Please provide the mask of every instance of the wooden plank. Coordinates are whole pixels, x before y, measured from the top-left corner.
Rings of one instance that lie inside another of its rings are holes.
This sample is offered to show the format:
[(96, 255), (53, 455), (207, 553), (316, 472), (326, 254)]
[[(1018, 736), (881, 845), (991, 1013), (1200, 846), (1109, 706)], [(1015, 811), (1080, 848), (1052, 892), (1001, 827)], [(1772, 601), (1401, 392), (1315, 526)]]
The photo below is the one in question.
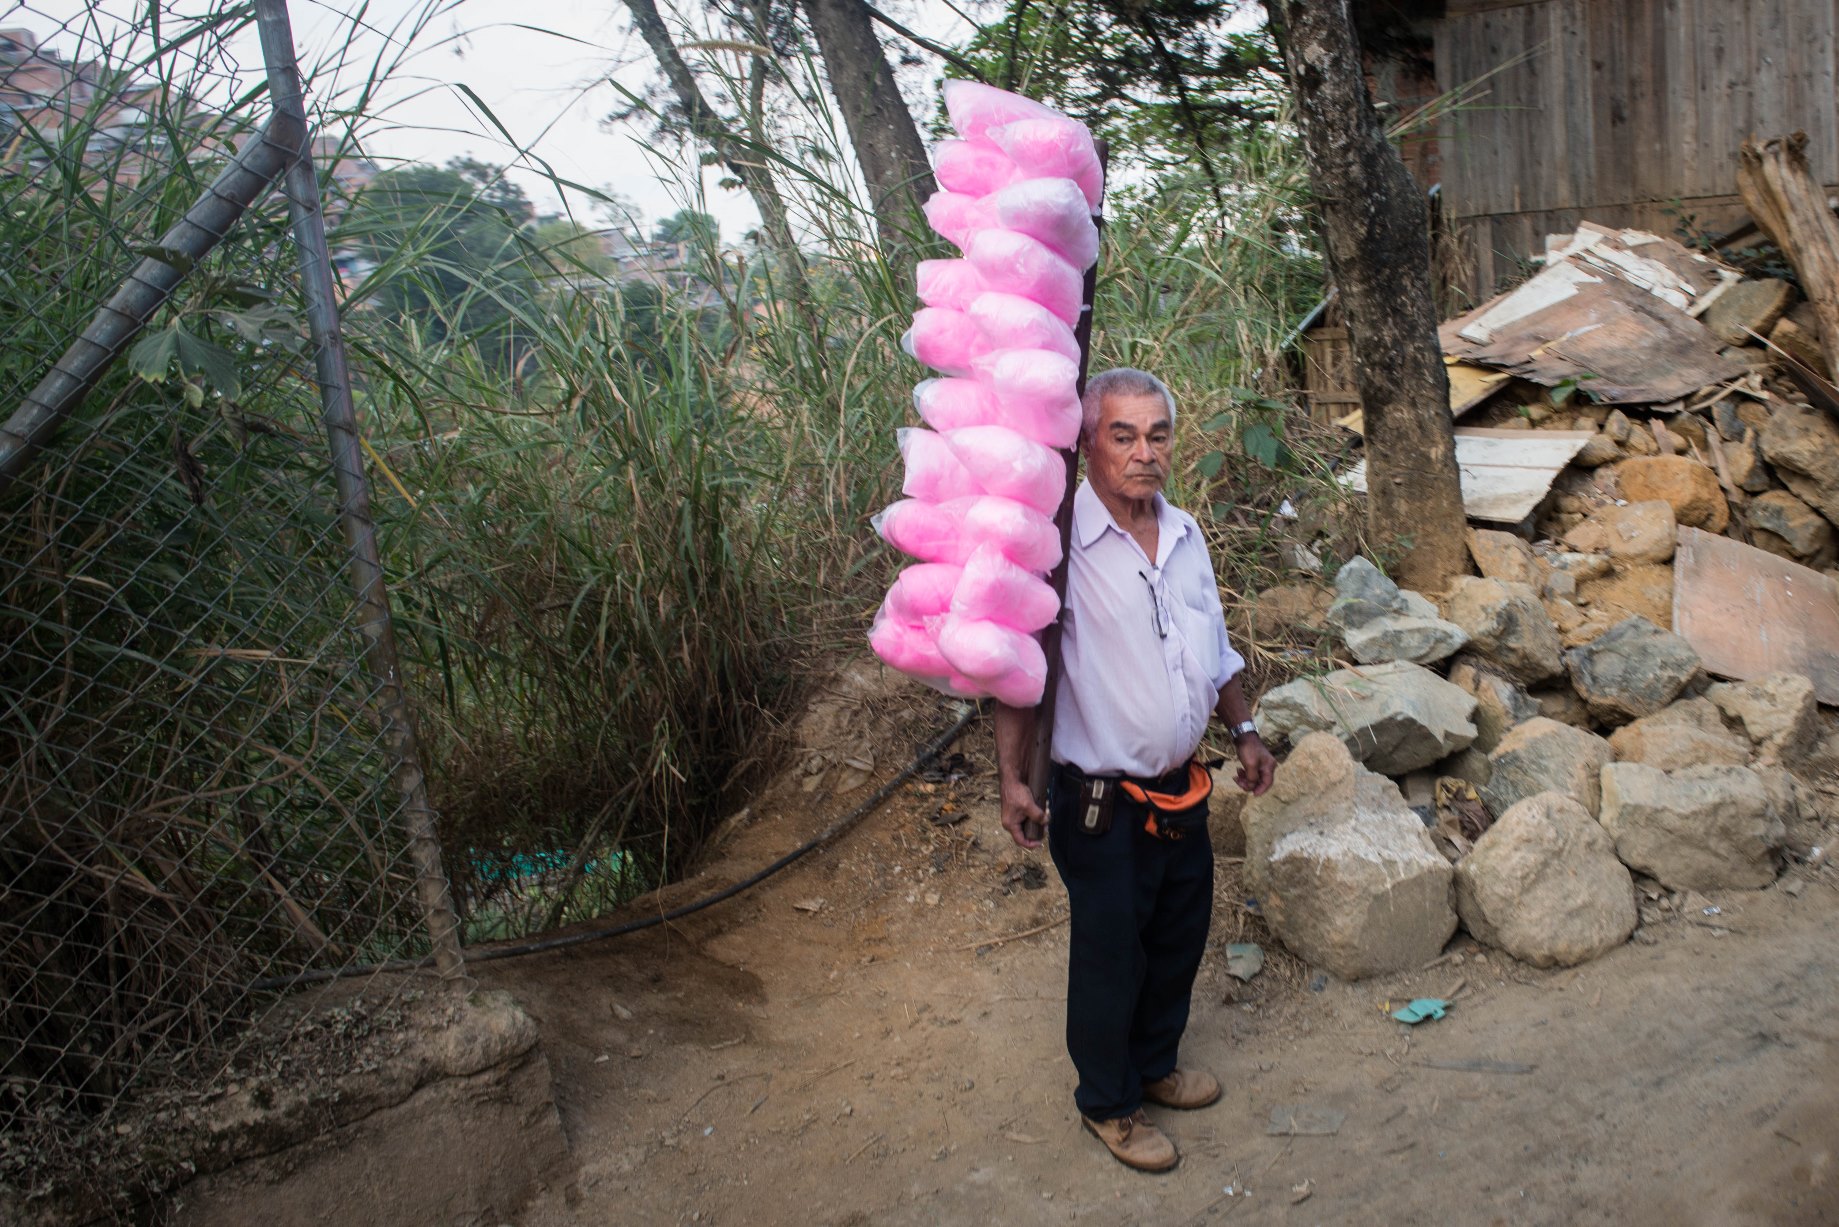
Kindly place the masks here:
[(1812, 679), (1819, 702), (1839, 706), (1839, 587), (1821, 573), (1740, 542), (1692, 528), (1680, 528), (1675, 562), (1673, 628), (1697, 651), (1707, 671), (1724, 678), (1751, 680), (1779, 670), (1800, 673)]
[[(1513, 378), (1509, 374), (1446, 357), (1452, 418), (1458, 418), (1488, 399)], [(1364, 434), (1364, 412), (1357, 411), (1338, 419), (1336, 424), (1357, 434)], [(1330, 398), (1317, 396), (1313, 393), (1306, 393), (1312, 404), (1327, 403)], [(1358, 396), (1354, 396), (1351, 403), (1360, 404)]]
[[(1544, 431), (1465, 428), (1455, 431), (1455, 446), (1465, 512), (1469, 518), (1498, 523), (1518, 523), (1529, 516), (1549, 491), (1555, 478), (1594, 435), (1587, 431)], [(1366, 490), (1366, 461), (1362, 461), (1341, 478), (1342, 483), (1363, 494)]]

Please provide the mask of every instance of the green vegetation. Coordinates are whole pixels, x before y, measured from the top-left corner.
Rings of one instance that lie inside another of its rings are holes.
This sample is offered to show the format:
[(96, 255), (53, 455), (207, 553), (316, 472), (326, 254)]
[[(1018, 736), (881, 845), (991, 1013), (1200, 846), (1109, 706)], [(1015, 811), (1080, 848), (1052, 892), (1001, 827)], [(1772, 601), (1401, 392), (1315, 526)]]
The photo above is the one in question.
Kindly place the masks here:
[[(865, 241), (873, 221), (852, 195), (832, 117), (815, 102), (772, 130), (777, 171), (811, 244), (801, 276), (757, 250), (746, 267), (722, 266), (712, 219), (690, 199), (656, 234), (692, 244), (701, 296), (615, 279), (595, 236), (567, 220), (532, 225), (529, 206), (495, 168), (465, 163), (384, 171), (340, 221), (333, 245), (368, 257), (344, 313), (386, 570), (447, 861), (470, 941), (588, 918), (678, 873), (738, 792), (775, 763), (779, 733), (816, 673), (861, 646), (869, 616), (900, 560), (874, 538), (868, 517), (899, 494), (895, 434), (920, 371), (897, 347), (913, 307), (909, 268), (890, 268)], [(9, 695), (0, 746), (63, 780), (106, 730), (153, 790), (101, 796), (109, 851), (140, 873), (172, 829), (145, 816), (187, 812), (186, 864), (243, 881), (240, 903), (262, 935), (239, 946), (235, 967), (336, 962), (414, 949), (413, 922), (392, 839), (365, 846), (388, 815), (386, 761), (364, 737), (342, 562), (283, 215), (272, 201), (188, 282), (131, 364), (117, 371), (3, 505), (0, 689)], [(1277, 502), (1321, 491), (1306, 428), (1284, 413), (1274, 346), (1320, 290), (1320, 267), (1302, 234), (1303, 177), (1284, 126), (1265, 123), (1208, 146), (1221, 182), (1174, 171), (1119, 178), (1101, 262), (1094, 363), (1157, 369), (1182, 398), (1185, 465), (1174, 491), (1217, 535), (1225, 585), (1249, 592), (1266, 569)], [(62, 196), (19, 176), (0, 184), (11, 269), (57, 270), (61, 293), (0, 304), (11, 404), (212, 169), (210, 148), (191, 143), (153, 193), (120, 193), (67, 142)], [(322, 852), (290, 892), (307, 923), (275, 930), (276, 887), (235, 833), (255, 823)], [(250, 786), (276, 758), (311, 764), (325, 791)], [(49, 782), (26, 799), (53, 837), (73, 809)], [(202, 979), (230, 974), (202, 938), (169, 958)], [(152, 725), (126, 724), (125, 702), (162, 694)], [(110, 685), (58, 692), (45, 664)], [(94, 614), (46, 621), (39, 612), (80, 599)], [(59, 706), (59, 720), (30, 719), (35, 703)], [(347, 931), (338, 917), (382, 913)]]

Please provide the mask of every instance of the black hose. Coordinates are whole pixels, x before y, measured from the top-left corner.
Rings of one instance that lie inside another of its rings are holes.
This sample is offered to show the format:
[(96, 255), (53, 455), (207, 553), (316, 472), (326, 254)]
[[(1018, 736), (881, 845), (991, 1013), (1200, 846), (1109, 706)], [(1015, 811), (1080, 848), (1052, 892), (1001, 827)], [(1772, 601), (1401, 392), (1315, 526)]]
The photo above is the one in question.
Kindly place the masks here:
[[(811, 852), (838, 838), (863, 820), (914, 775), (949, 747), (980, 713), (974, 706), (940, 735), (922, 747), (910, 763), (835, 824), (752, 875), (713, 894), (663, 913), (603, 928), (466, 952), (465, 959), (468, 964), (523, 956), (621, 936), (667, 923), (720, 903), (755, 886)], [(316, 969), (291, 975), (262, 978), (250, 984), (251, 991), (271, 991), (365, 974), (422, 969), (433, 965), (433, 956), (415, 960), (401, 960), (331, 969)]]

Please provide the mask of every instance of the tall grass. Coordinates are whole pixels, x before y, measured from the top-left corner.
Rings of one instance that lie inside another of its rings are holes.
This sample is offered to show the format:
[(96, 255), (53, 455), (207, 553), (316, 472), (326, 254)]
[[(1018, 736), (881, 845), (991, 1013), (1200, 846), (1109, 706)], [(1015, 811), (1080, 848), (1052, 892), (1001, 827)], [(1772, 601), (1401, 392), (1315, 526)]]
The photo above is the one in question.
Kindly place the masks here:
[[(895, 437), (920, 371), (897, 346), (913, 308), (909, 269), (884, 262), (813, 67), (804, 61), (763, 147), (812, 242), (803, 298), (770, 259), (701, 253), (714, 307), (604, 284), (565, 247), (544, 248), (528, 230), (495, 269), (470, 271), (466, 295), (498, 300), (491, 336), (431, 330), (376, 309), (383, 281), (435, 273), (431, 247), (409, 242), (352, 291), (345, 315), (389, 583), (446, 859), (471, 942), (589, 918), (678, 874), (736, 795), (775, 763), (783, 729), (817, 674), (862, 646), (867, 619), (900, 560), (875, 540), (867, 518), (899, 493)], [(31, 493), (7, 502), (3, 551), (17, 578), (0, 596), (12, 643), (43, 633), (40, 611), (80, 599), (94, 607), (54, 651), (64, 683), (11, 657), (0, 669), (6, 745), (22, 756), (60, 751), (31, 712), (84, 710), (84, 730), (163, 787), (160, 814), (188, 796), (224, 830), (247, 830), (251, 814), (206, 806), (237, 746), (271, 747), (357, 796), (388, 768), (370, 749), (362, 692), (326, 701), (353, 673), (318, 684), (220, 648), (259, 649), (277, 660), (320, 659), (349, 637), (331, 505), (303, 362), (286, 345), (301, 329), (279, 209), (274, 204), (195, 277), (154, 328), (183, 326), (228, 356), (230, 374), (175, 361), (140, 378), (119, 370), (47, 455)], [(1322, 488), (1295, 420), (1234, 388), (1279, 391), (1271, 350), (1319, 289), (1319, 266), (1298, 236), (1302, 178), (1293, 147), (1272, 132), (1235, 153), (1236, 191), (1223, 212), (1203, 184), (1164, 178), (1115, 193), (1099, 281), (1094, 367), (1128, 363), (1163, 373), (1184, 405), (1176, 497), (1203, 515), (1230, 587), (1256, 585), (1278, 531), (1275, 504)], [(156, 192), (117, 193), (70, 149), (72, 191), (9, 178), (0, 227), (18, 269), (56, 270), (47, 313), (0, 308), (0, 334), (16, 393), (210, 169), (211, 147), (190, 142), (198, 170), (175, 167)], [(174, 954), (199, 983), (247, 976), (252, 952), (320, 966), (391, 952), (344, 929), (315, 944), (242, 840), (220, 837), (185, 867), (208, 883), (176, 906), (202, 917), (232, 888), (256, 935)], [(387, 832), (350, 828), (337, 846), (307, 838), (332, 810), (321, 793), (295, 786), (238, 793), (267, 827), (301, 833), (312, 870), (286, 882), (314, 926), (357, 908), (338, 894), (361, 882), (364, 906), (387, 911), (410, 896), (401, 870), (365, 859)], [(127, 881), (171, 878), (170, 826), (120, 824), (97, 842)], [(194, 713), (184, 738), (145, 735), (144, 704), (190, 701), (207, 666), (214, 683), (250, 700), (250, 718)], [(374, 120), (375, 78), (331, 98), (330, 131)], [(95, 804), (145, 818), (149, 799), (115, 775), (86, 781)], [(0, 863), (13, 882), (52, 857), (9, 822)], [(115, 914), (101, 887), (76, 910), (117, 935), (152, 923), (149, 913)], [(1294, 458), (1268, 465), (1245, 447), (1252, 426), (1286, 438)], [(83, 546), (83, 568), (43, 551), (48, 538)], [(333, 244), (358, 244), (363, 212), (349, 210)], [(8, 985), (38, 964), (9, 950)], [(520, 358), (505, 369), (503, 319)], [(259, 290), (254, 308), (222, 295)]]

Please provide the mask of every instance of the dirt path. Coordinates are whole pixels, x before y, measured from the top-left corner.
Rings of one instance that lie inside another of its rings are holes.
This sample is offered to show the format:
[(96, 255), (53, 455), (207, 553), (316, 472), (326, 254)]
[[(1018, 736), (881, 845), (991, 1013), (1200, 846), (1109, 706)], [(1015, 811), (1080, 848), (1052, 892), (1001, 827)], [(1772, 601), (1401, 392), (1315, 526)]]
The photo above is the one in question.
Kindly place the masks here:
[[(999, 840), (986, 773), (958, 785), (903, 792), (850, 836), (740, 899), (673, 926), (544, 958), (483, 966), (482, 981), (514, 991), (540, 1023), (579, 1176), (575, 1187), (527, 1210), (525, 1227), (618, 1223), (787, 1224), (1094, 1223), (1839, 1224), (1839, 871), (1797, 869), (1774, 890), (1711, 899), (1723, 911), (1650, 924), (1641, 940), (1576, 971), (1542, 973), (1460, 943), (1464, 956), (1425, 973), (1314, 990), (1285, 956), (1244, 987), (1223, 974), (1225, 941), (1259, 935), (1225, 873), (1184, 1057), (1218, 1071), (1229, 1089), (1212, 1110), (1159, 1116), (1185, 1153), (1176, 1173), (1146, 1178), (1119, 1168), (1078, 1126), (1061, 1035), (1065, 953), (1064, 898), (1049, 864), (1039, 890), (1021, 880), (1033, 857), (1014, 857)], [(699, 879), (671, 891), (672, 904), (759, 865), (825, 824), (850, 798), (819, 804), (788, 780)], [(1335, 1136), (1267, 1137), (1271, 1108), (1297, 1103), (1346, 1113)], [(1384, 1002), (1448, 993), (1466, 984), (1450, 1016), (1409, 1031), (1382, 1014)], [(879, 744), (917, 744), (922, 726), (880, 717)], [(1533, 1068), (1519, 1073), (1440, 1069), (1429, 1063), (1483, 1060)], [(979, 951), (977, 943), (1044, 925), (1041, 934)], [(958, 825), (934, 825), (942, 802), (969, 813)], [(988, 731), (973, 731), (965, 749), (987, 748)]]

